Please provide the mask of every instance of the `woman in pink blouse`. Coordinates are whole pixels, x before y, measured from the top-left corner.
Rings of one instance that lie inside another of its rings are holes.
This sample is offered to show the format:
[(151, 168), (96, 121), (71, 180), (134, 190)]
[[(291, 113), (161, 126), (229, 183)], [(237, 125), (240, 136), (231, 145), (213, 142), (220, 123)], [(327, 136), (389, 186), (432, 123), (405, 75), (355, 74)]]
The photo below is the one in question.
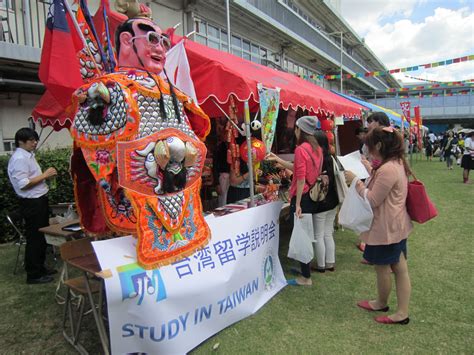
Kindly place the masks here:
[[(358, 306), (368, 311), (378, 311), (385, 312), (389, 310), (388, 301), (391, 290), (391, 271), (395, 274), (397, 300), (397, 311), (389, 316), (379, 316), (375, 318), (376, 322), (386, 324), (408, 324), (409, 320), (408, 308), (411, 291), (411, 286), (407, 264), (407, 238), (412, 229), (412, 224), (406, 209), (406, 203), (409, 168), (404, 158), (404, 144), (401, 134), (389, 127), (383, 128), (375, 128), (367, 134), (366, 141), (372, 160), (372, 171), (366, 187), (361, 181), (357, 182), (356, 189), (362, 197), (367, 191), (367, 197), (372, 207), (374, 216), (371, 228), (368, 232), (362, 233), (361, 240), (366, 243), (364, 258), (370, 263), (374, 264), (377, 277), (377, 298), (373, 300), (366, 300), (358, 302)], [(346, 181), (349, 185), (356, 176), (351, 171), (346, 171)]]
[[(297, 146), (295, 150), (294, 159), (293, 163), (284, 160), (271, 153), (266, 159), (275, 161), (284, 167), (293, 171), (293, 176), (290, 187), (289, 194), (291, 201), (290, 205), (291, 213), (296, 215), (298, 218), (303, 214), (316, 214), (317, 204), (310, 199), (308, 191), (315, 183), (320, 171), (323, 160), (323, 153), (314, 135), (316, 133), (318, 120), (316, 116), (302, 116), (295, 122), (295, 134), (297, 141)], [(297, 277), (296, 279), (288, 280), (288, 284), (297, 285), (312, 286), (310, 262), (309, 264), (300, 263), (302, 276)]]

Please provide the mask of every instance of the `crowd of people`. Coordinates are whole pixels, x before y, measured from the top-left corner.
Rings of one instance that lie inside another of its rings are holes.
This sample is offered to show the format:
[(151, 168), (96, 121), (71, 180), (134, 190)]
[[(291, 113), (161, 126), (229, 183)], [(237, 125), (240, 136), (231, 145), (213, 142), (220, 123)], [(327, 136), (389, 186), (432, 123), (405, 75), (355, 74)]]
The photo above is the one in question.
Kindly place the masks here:
[[(395, 274), (397, 300), (398, 304), (395, 312), (389, 316), (381, 316), (374, 318), (377, 322), (385, 324), (406, 324), (410, 321), (408, 310), (411, 288), (407, 264), (407, 241), (412, 225), (406, 209), (407, 183), (411, 172), (406, 160), (405, 143), (401, 133), (392, 127), (388, 118), (384, 113), (376, 112), (367, 118), (368, 126), (357, 128), (356, 135), (359, 140), (362, 162), (371, 176), (365, 181), (356, 180), (356, 189), (361, 196), (366, 196), (373, 210), (374, 218), (370, 230), (361, 234), (359, 248), (363, 253), (363, 262), (374, 266), (377, 280), (377, 294), (375, 298), (358, 302), (358, 306), (368, 311), (389, 312), (388, 302), (391, 289), (391, 273)], [(334, 160), (330, 153), (328, 138), (318, 127), (317, 117), (304, 115), (295, 121), (296, 148), (293, 162), (284, 160), (270, 152), (265, 159), (283, 170), (293, 172), (289, 191), (291, 212), (297, 219), (304, 214), (312, 214), (315, 263), (300, 263), (299, 277), (287, 281), (291, 285), (312, 286), (311, 272), (335, 271), (336, 259), (336, 246), (333, 235), (337, 208), (340, 203), (336, 189)], [(46, 244), (43, 235), (37, 230), (48, 224), (47, 180), (56, 176), (55, 168), (49, 168), (43, 173), (35, 160), (34, 153), (38, 140), (36, 132), (28, 128), (22, 128), (16, 133), (15, 141), (17, 148), (9, 163), (8, 173), (12, 184), (18, 196), (26, 225), (27, 244), (25, 258), (25, 266), (27, 273), (27, 283), (36, 284), (51, 282), (53, 270), (48, 270), (44, 264)], [(469, 172), (474, 166), (474, 131), (459, 135), (449, 131), (442, 135), (426, 134), (424, 145), (428, 159), (435, 155), (446, 161), (448, 169), (452, 169), (454, 159), (458, 160), (464, 170), (464, 182), (469, 183)], [(239, 171), (234, 171), (226, 164), (217, 167), (221, 185), (226, 185), (223, 203), (230, 203), (248, 196), (248, 171), (246, 163), (241, 162)], [(327, 179), (327, 193), (322, 201), (314, 202), (309, 195), (309, 190), (322, 175)], [(356, 177), (351, 171), (345, 171), (346, 184), (350, 185)], [(226, 161), (226, 146), (218, 147), (220, 161)]]
[[(369, 116), (367, 120), (368, 126), (356, 129), (356, 136), (359, 140), (362, 162), (371, 176), (365, 181), (357, 180), (356, 185), (357, 192), (362, 196), (366, 196), (372, 208), (374, 217), (370, 230), (361, 234), (359, 248), (363, 253), (363, 263), (374, 265), (377, 282), (377, 296), (371, 300), (363, 300), (357, 303), (359, 307), (369, 311), (389, 312), (388, 302), (392, 284), (392, 272), (395, 276), (397, 303), (396, 311), (388, 316), (381, 316), (374, 318), (378, 323), (389, 324), (409, 324), (409, 305), (411, 286), (407, 263), (407, 239), (412, 229), (412, 223), (406, 208), (406, 201), (408, 190), (408, 181), (411, 171), (406, 161), (406, 143), (401, 132), (391, 126), (389, 119), (384, 113), (376, 112)], [(334, 222), (339, 201), (335, 188), (333, 169), (324, 133), (317, 129), (317, 117), (305, 116), (296, 120), (295, 133), (297, 144), (293, 163), (285, 161), (272, 153), (266, 158), (274, 161), (283, 168), (294, 171), (290, 189), (291, 211), (297, 219), (303, 214), (311, 214), (313, 223), (315, 266), (310, 263), (301, 263), (301, 275), (288, 281), (289, 285), (312, 286), (311, 269), (320, 272), (335, 270), (335, 245), (333, 236)], [(469, 172), (474, 166), (474, 130), (465, 134), (456, 134), (451, 130), (438, 137), (432, 133), (426, 136), (425, 148), (429, 159), (436, 153), (446, 162), (448, 169), (452, 169), (454, 160), (463, 167), (463, 183), (469, 183)], [(313, 202), (308, 193), (322, 173), (329, 177), (329, 191), (327, 199), (321, 202)], [(346, 183), (350, 185), (356, 177), (354, 173), (345, 170)]]
[(431, 132), (424, 137), (424, 146), (426, 158), (428, 161), (432, 161), (433, 157), (437, 157), (441, 161), (445, 161), (448, 170), (453, 170), (455, 163), (463, 168), (463, 183), (469, 183), (469, 171), (474, 168), (472, 161), (474, 158), (473, 148), (472, 144), (474, 135), (474, 130), (470, 131), (457, 133), (451, 130), (438, 134)]
[[(370, 230), (361, 234), (359, 248), (363, 253), (363, 263), (374, 265), (377, 283), (377, 296), (372, 300), (365, 300), (358, 302), (358, 306), (368, 311), (389, 312), (388, 301), (391, 289), (391, 273), (395, 275), (397, 302), (396, 311), (389, 316), (375, 317), (377, 322), (385, 324), (409, 324), (409, 313), (408, 309), (411, 291), (411, 286), (407, 263), (407, 239), (413, 226), (406, 209), (406, 202), (408, 181), (411, 171), (406, 161), (406, 142), (400, 131), (392, 127), (388, 118), (384, 113), (376, 112), (369, 116), (367, 120), (368, 126), (358, 128), (355, 135), (359, 139), (362, 162), (371, 175), (366, 181), (357, 181), (357, 191), (362, 196), (366, 196), (373, 210), (374, 218)], [(300, 263), (300, 275), (288, 281), (290, 285), (312, 286), (311, 270), (322, 272), (335, 270), (334, 222), (339, 201), (335, 189), (333, 167), (324, 133), (317, 129), (317, 118), (305, 115), (297, 120), (295, 126), (296, 145), (294, 162), (288, 162), (271, 153), (267, 159), (275, 162), (283, 168), (294, 171), (290, 189), (291, 209), (297, 219), (303, 214), (311, 214), (313, 222), (315, 263)], [(474, 166), (474, 130), (465, 134), (450, 131), (437, 136), (431, 132), (425, 138), (424, 148), (430, 161), (435, 154), (447, 163), (447, 168), (451, 170), (455, 161), (463, 168), (463, 183), (469, 183), (469, 172)], [(309, 196), (309, 191), (321, 174), (326, 174), (329, 179), (329, 191), (327, 199), (321, 202), (313, 202)], [(351, 171), (345, 171), (346, 182), (349, 186), (356, 177)]]
[[(409, 320), (408, 308), (411, 290), (407, 264), (407, 239), (412, 227), (406, 208), (407, 186), (410, 169), (405, 160), (405, 151), (402, 135), (390, 126), (389, 118), (383, 113), (375, 113), (368, 117), (368, 127), (359, 129), (357, 133), (361, 143), (361, 152), (367, 153), (368, 159), (363, 158), (363, 162), (370, 174), (370, 178), (365, 181), (357, 181), (357, 191), (362, 196), (367, 196), (374, 213), (373, 223), (369, 231), (361, 234), (362, 246), (364, 253), (364, 259), (375, 267), (377, 283), (377, 296), (372, 300), (363, 300), (357, 303), (360, 308), (373, 312), (389, 310), (388, 301), (391, 289), (391, 272), (395, 274), (398, 304), (395, 312), (389, 316), (380, 316), (374, 319), (380, 324), (407, 324)], [(289, 285), (312, 286), (311, 270), (322, 272), (335, 270), (335, 252), (336, 248), (333, 236), (335, 219), (339, 202), (337, 193), (334, 173), (333, 160), (328, 152), (328, 143), (325, 134), (317, 129), (317, 117), (305, 116), (296, 120), (295, 131), (297, 145), (293, 164), (270, 153), (267, 159), (274, 161), (282, 167), (294, 171), (290, 187), (291, 211), (297, 219), (303, 214), (311, 214), (313, 223), (315, 266), (310, 263), (300, 263), (301, 273), (294, 279), (288, 280)], [(328, 193), (323, 201), (314, 202), (309, 195), (310, 190), (322, 173), (328, 177)], [(346, 182), (349, 186), (356, 177), (354, 173), (345, 171)]]

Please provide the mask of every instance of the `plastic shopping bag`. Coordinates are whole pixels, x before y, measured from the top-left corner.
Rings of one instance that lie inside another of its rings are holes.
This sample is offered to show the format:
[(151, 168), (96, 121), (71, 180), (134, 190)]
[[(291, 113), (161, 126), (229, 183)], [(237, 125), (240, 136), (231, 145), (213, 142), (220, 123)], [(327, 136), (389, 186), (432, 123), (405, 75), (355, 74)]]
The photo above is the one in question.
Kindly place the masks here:
[[(357, 233), (367, 232), (371, 226), (373, 218), (373, 212), (369, 202), (366, 196), (362, 197), (359, 194), (356, 189), (356, 183), (359, 179), (354, 179), (345, 197), (339, 213), (339, 222), (342, 226), (352, 230)], [(365, 190), (366, 195), (367, 190)]]
[(340, 169), (337, 160), (332, 157), (333, 161), (334, 173), (336, 186), (336, 190), (338, 195), (339, 204), (342, 204), (348, 191), (348, 188), (345, 181), (344, 172)]
[(313, 227), (312, 214), (302, 214), (302, 218), (299, 218), (294, 215), (294, 225), (290, 240), (288, 253), (288, 257), (294, 259), (303, 263), (308, 263), (312, 260), (314, 256), (313, 247), (312, 243), (314, 238)]

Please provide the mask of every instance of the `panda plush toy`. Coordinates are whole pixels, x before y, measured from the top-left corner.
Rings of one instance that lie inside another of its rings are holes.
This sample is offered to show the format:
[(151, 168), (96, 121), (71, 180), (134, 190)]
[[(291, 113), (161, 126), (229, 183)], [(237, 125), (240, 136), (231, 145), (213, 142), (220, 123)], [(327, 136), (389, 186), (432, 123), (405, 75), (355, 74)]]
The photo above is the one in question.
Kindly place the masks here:
[(261, 125), (260, 121), (259, 121), (256, 119), (254, 120), (250, 123), (250, 127), (251, 127), (253, 131), (257, 131), (257, 130), (261, 129)]

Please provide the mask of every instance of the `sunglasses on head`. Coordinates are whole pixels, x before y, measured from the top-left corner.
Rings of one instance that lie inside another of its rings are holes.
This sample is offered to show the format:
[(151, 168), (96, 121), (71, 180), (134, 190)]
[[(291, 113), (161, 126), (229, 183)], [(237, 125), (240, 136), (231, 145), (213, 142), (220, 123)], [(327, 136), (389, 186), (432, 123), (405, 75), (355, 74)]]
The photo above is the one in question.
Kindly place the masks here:
[(168, 37), (153, 31), (149, 31), (146, 35), (140, 35), (132, 37), (130, 40), (131, 41), (138, 38), (146, 38), (149, 45), (155, 46), (160, 45), (164, 47), (165, 49), (169, 49), (171, 47), (171, 43), (169, 38)]

